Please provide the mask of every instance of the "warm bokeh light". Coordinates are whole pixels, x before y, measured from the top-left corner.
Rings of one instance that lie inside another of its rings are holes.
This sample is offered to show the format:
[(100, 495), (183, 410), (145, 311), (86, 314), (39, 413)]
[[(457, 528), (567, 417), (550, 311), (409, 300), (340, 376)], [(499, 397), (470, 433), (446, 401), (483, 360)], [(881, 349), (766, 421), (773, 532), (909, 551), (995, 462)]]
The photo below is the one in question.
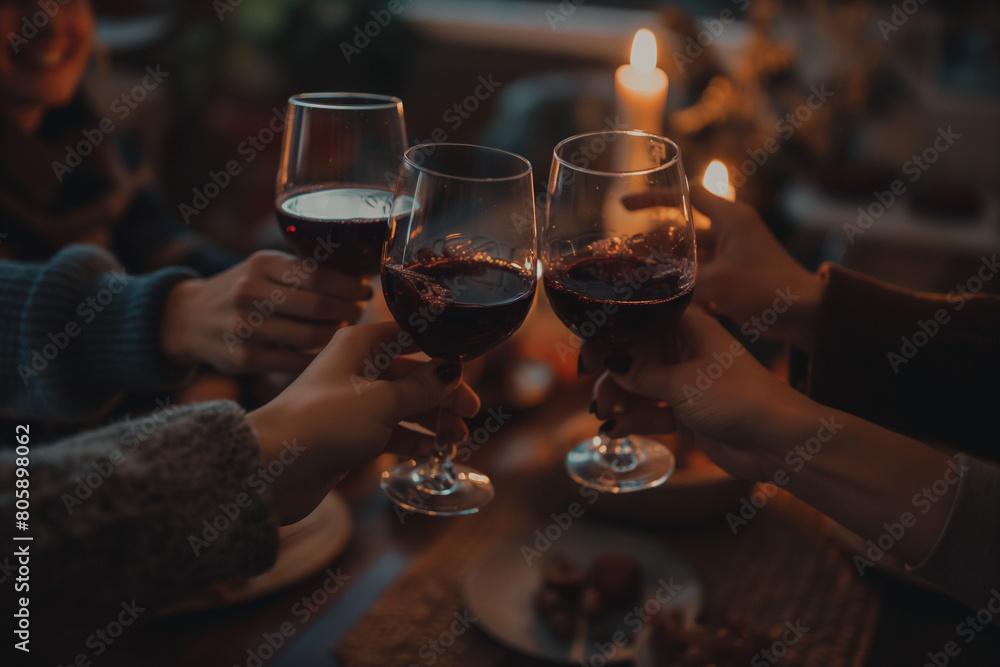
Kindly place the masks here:
[(720, 160), (713, 160), (706, 169), (702, 182), (703, 186), (710, 192), (718, 196), (731, 201), (735, 201), (735, 193), (733, 187), (730, 185), (728, 171), (725, 165)]
[(657, 46), (655, 38), (652, 32), (647, 29), (639, 29), (635, 35), (633, 42), (630, 59), (630, 64), (643, 74), (651, 73), (655, 70), (657, 61)]

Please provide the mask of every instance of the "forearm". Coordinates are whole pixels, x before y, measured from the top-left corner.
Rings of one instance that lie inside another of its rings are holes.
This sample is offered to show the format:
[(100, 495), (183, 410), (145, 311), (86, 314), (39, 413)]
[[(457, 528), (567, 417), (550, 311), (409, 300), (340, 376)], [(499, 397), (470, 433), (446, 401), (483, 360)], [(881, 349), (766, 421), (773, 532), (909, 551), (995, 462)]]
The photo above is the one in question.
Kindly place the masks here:
[[(98, 623), (112, 619), (120, 603), (134, 600), (139, 607), (150, 609), (167, 604), (202, 587), (235, 576), (247, 576), (262, 571), (272, 563), (277, 549), (277, 524), (268, 490), (254, 481), (262, 464), (258, 447), (238, 405), (218, 402), (170, 410), (132, 421), (119, 422), (102, 429), (30, 450), (30, 546), (32, 570), (31, 592), (41, 628), (62, 628), (69, 634), (92, 632)], [(6, 525), (14, 526), (14, 451), (0, 452), (0, 478), (4, 479), (0, 499), (0, 516)], [(9, 543), (0, 556), (9, 555), (14, 543)]]
[(893, 540), (892, 553), (911, 564), (920, 563), (932, 549), (943, 529), (954, 501), (959, 477), (954, 460), (933, 448), (882, 428), (857, 417), (810, 402), (811, 406), (788, 429), (786, 437), (771, 455), (773, 468), (784, 470), (789, 479), (786, 489), (865, 539), (877, 539), (889, 532)]
[(995, 457), (996, 432), (1000, 431), (1000, 385), (995, 380), (1000, 369), (1000, 296), (957, 292), (947, 295), (924, 294), (905, 290), (833, 265), (826, 265), (820, 273), (828, 281), (817, 323), (817, 334), (809, 364), (808, 393), (814, 400), (915, 438), (954, 446), (968, 452)]
[(176, 283), (191, 277), (187, 271), (169, 270), (141, 276), (123, 275), (111, 254), (87, 246), (71, 246), (46, 263), (3, 262), (0, 272), (4, 285), (0, 298), (0, 363), (6, 369), (0, 387), (0, 415), (21, 418), (42, 418), (55, 421), (72, 422), (89, 419), (106, 407), (120, 392), (161, 390), (182, 378), (186, 369), (176, 367), (162, 354), (159, 326), (165, 296)]

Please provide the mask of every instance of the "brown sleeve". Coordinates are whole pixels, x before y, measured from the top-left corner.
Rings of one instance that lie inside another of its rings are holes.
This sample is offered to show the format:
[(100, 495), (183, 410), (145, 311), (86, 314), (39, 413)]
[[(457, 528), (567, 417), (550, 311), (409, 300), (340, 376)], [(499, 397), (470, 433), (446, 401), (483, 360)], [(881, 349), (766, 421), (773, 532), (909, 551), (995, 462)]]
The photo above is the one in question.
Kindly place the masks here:
[[(827, 283), (814, 351), (810, 363), (807, 392), (814, 400), (850, 413), (911, 437), (938, 442), (990, 458), (1000, 459), (1000, 296), (956, 290), (944, 295), (911, 292), (828, 263), (819, 270)], [(995, 260), (985, 259), (975, 280), (968, 280), (971, 288), (997, 280), (998, 267)]]

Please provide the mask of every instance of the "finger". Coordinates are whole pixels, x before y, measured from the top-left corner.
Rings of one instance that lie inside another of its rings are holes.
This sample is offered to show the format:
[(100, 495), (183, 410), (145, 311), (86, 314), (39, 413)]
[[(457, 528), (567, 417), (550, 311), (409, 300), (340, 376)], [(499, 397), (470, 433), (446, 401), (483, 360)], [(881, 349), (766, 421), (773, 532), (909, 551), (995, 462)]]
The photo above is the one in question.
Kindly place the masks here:
[(286, 317), (293, 317), (312, 322), (323, 322), (327, 323), (350, 322), (357, 320), (361, 315), (365, 306), (365, 302), (344, 300), (321, 292), (306, 291), (291, 289), (286, 289), (283, 293), (284, 297), (283, 302), (275, 305), (275, 312)]
[(732, 222), (744, 218), (748, 212), (753, 212), (752, 208), (743, 203), (731, 202), (710, 192), (698, 183), (693, 183), (690, 192), (693, 206), (699, 211), (711, 219), (714, 228), (721, 229)]
[(665, 407), (665, 403), (659, 400), (630, 393), (615, 381), (609, 372), (605, 372), (595, 383), (592, 393), (595, 411), (595, 415), (602, 420), (618, 419), (628, 412), (650, 410), (659, 407)]
[(383, 394), (376, 407), (387, 420), (395, 423), (411, 415), (427, 412), (439, 405), (446, 396), (457, 389), (461, 382), (462, 368), (460, 364), (449, 362), (439, 362), (431, 361), (424, 363), (405, 376), (392, 380), (379, 382), (375, 390)]
[(415, 457), (431, 451), (434, 441), (434, 436), (419, 432), (401, 425), (397, 425), (393, 429), (385, 449), (386, 452), (408, 457)]
[(610, 437), (617, 438), (629, 435), (661, 434), (672, 433), (677, 430), (677, 425), (672, 408), (650, 404), (641, 409), (631, 410), (614, 419), (606, 421), (602, 424), (601, 431)]
[[(480, 399), (474, 390), (467, 384), (462, 382), (455, 391), (453, 412), (459, 416), (468, 418), (476, 415), (481, 407)], [(393, 361), (389, 368), (381, 375), (379, 379), (395, 380), (417, 371), (427, 362), (409, 357), (399, 357)]]
[(351, 301), (366, 301), (372, 298), (374, 292), (370, 283), (366, 278), (351, 276), (322, 265), (317, 266), (311, 270), (306, 269), (300, 260), (293, 263), (290, 276), (286, 270), (280, 278), (271, 277), (272, 280), (282, 285), (291, 285), (296, 289), (323, 293), (341, 299)]
[(581, 375), (586, 374), (593, 374), (602, 372), (605, 368), (604, 361), (612, 352), (610, 348), (592, 340), (585, 340), (582, 344), (579, 352), (578, 361), (578, 368)]
[(273, 317), (267, 319), (258, 327), (254, 331), (253, 335), (259, 340), (294, 348), (307, 349), (321, 348), (327, 345), (341, 326), (337, 324), (314, 324), (282, 317)]
[[(437, 432), (439, 424), (439, 409), (433, 409), (420, 415), (409, 417), (403, 421), (418, 424), (433, 433)], [(451, 417), (451, 437), (453, 441), (458, 442), (463, 440), (468, 437), (469, 433), (468, 426), (465, 421), (453, 413)]]
[(668, 189), (658, 188), (623, 196), (620, 201), (626, 210), (633, 211), (656, 207), (678, 207), (682, 204), (678, 193), (672, 189)]

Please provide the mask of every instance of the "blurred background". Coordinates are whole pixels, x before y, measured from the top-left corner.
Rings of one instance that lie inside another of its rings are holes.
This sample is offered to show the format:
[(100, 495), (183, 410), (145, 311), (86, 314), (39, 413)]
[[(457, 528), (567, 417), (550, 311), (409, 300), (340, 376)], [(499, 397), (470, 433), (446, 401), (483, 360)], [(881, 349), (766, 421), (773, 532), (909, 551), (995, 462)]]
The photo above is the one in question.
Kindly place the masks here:
[[(117, 91), (128, 91), (154, 66), (170, 75), (121, 125), (155, 160), (169, 202), (189, 206), (229, 161), (237, 160), (242, 170), (189, 223), (237, 251), (281, 244), (273, 218), (274, 182), (281, 140), (272, 123), (291, 94), (309, 91), (353, 91), (391, 94), (403, 98), (411, 144), (432, 139), (486, 144), (524, 154), (534, 165), (537, 192), (544, 192), (553, 145), (566, 136), (603, 127), (615, 117), (615, 68), (628, 62), (634, 33), (641, 27), (653, 30), (659, 47), (658, 64), (670, 77), (662, 129), (681, 146), (690, 180), (701, 180), (710, 160), (723, 162), (738, 200), (754, 204), (794, 254), (811, 269), (828, 259), (911, 288), (947, 292), (973, 275), (981, 260), (1000, 249), (1000, 10), (996, 3), (924, 0), (870, 1), (689, 0), (681, 2), (478, 0), (217, 0), (202, 2), (102, 0), (96, 4), (106, 61)], [(1000, 284), (986, 283), (985, 291), (1000, 291)]]

